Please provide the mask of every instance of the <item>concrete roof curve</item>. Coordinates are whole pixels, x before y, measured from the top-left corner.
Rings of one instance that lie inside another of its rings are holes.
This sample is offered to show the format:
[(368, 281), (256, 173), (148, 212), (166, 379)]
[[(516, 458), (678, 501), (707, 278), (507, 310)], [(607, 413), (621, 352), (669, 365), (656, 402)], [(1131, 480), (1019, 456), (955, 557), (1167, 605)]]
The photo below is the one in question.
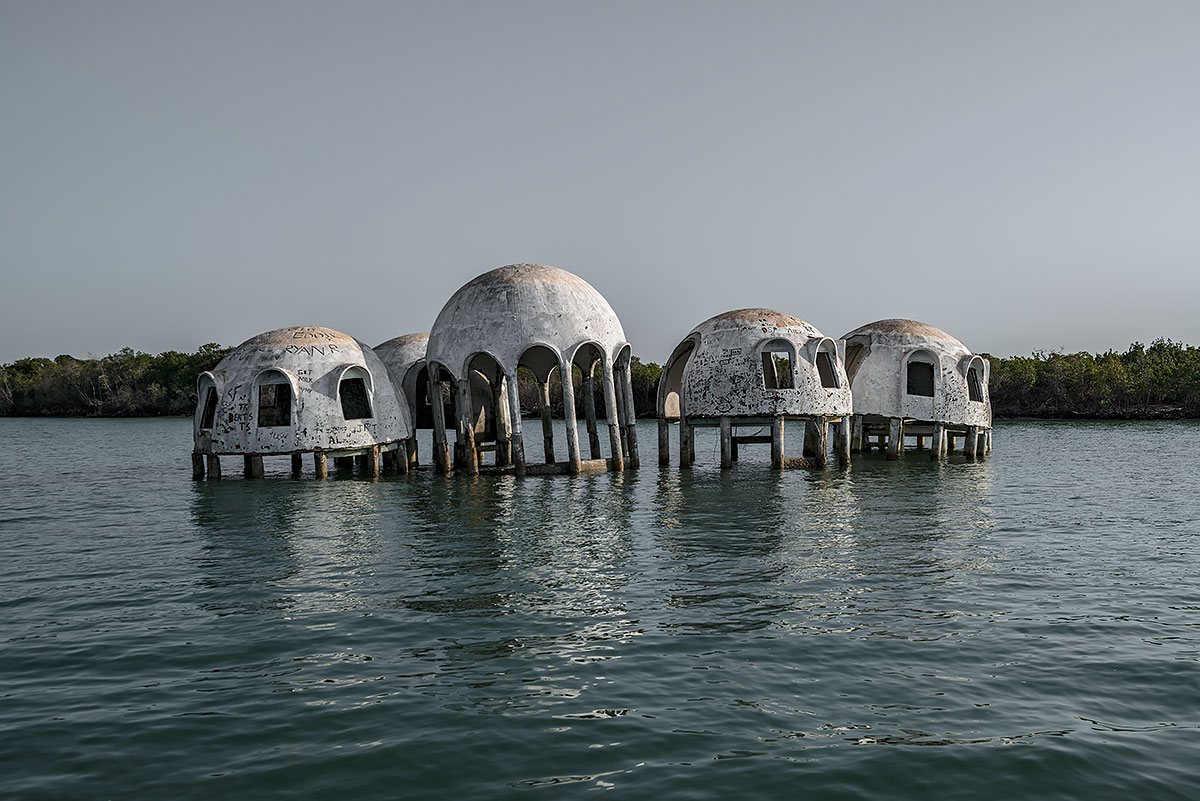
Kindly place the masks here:
[(533, 264), (517, 264), (499, 268), (478, 276), (459, 289), (444, 306), (431, 329), (426, 356), (428, 361), (439, 363), (457, 377), (462, 379), (467, 359), (479, 352), (489, 352), (507, 371), (515, 368), (522, 354), (530, 347), (540, 344), (556, 349), (562, 358), (571, 359), (582, 343), (597, 343), (611, 360), (626, 341), (621, 323), (607, 300), (582, 278), (559, 268)]
[(791, 315), (767, 308), (746, 308), (724, 312), (714, 316), (696, 326), (690, 333), (698, 333), (702, 334), (725, 330), (743, 330), (748, 331), (759, 330), (763, 336), (774, 330), (793, 335), (807, 338), (822, 337), (821, 332), (809, 323)]
[(935, 327), (922, 322), (904, 319), (893, 318), (868, 323), (844, 335), (842, 339), (869, 338), (873, 341), (882, 341), (898, 347), (920, 348), (925, 347), (938, 351), (965, 355), (972, 352), (954, 337)]

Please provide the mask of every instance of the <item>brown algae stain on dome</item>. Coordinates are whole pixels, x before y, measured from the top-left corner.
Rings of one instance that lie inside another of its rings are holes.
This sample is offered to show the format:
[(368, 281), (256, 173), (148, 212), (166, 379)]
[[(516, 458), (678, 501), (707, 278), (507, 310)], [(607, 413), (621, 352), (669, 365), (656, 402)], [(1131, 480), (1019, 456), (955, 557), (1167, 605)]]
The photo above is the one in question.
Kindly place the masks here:
[(870, 323), (855, 330), (851, 335), (864, 334), (870, 332), (888, 333), (898, 336), (905, 336), (957, 342), (955, 338), (943, 331), (925, 323), (907, 319), (891, 318)]
[(395, 348), (399, 348), (410, 345), (415, 345), (428, 342), (429, 337), (429, 333), (410, 333), (393, 338), (377, 345), (374, 350), (379, 351), (380, 349)]
[(348, 335), (334, 330), (318, 326), (296, 326), (271, 331), (255, 336), (238, 346), (238, 349), (247, 346), (280, 345), (306, 345), (327, 343), (340, 344), (357, 343), (354, 339)]
[(754, 326), (760, 326), (765, 325), (777, 327), (784, 327), (797, 326), (807, 328), (813, 328), (809, 323), (793, 316), (775, 310), (763, 308), (746, 308), (722, 313), (710, 319), (714, 321), (725, 321)]
[(565, 270), (547, 265), (522, 263), (500, 267), (483, 274), (472, 280), (469, 284), (482, 285), (514, 285), (532, 283), (552, 284), (557, 283), (591, 286), (581, 278)]

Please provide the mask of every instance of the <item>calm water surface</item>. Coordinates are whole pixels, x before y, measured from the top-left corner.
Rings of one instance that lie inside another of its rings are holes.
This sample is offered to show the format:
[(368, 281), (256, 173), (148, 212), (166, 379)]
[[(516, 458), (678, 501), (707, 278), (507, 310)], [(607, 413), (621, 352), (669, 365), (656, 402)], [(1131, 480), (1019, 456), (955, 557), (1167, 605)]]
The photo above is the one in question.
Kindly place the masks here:
[(601, 789), (629, 798), (1196, 798), (1200, 793), (1199, 424), (1014, 423), (997, 426), (994, 455), (987, 462), (936, 464), (911, 451), (900, 463), (867, 456), (846, 472), (769, 471), (765, 452), (747, 448), (734, 471), (716, 471), (713, 441), (700, 439), (696, 470), (655, 467), (653, 425), (643, 427), (649, 465), (637, 473), (580, 477), (448, 479), (425, 473), (380, 481), (288, 479), (285, 459), (262, 481), (244, 481), (232, 459), (220, 483), (190, 480), (190, 420), (108, 421), (0, 419), (0, 612), (0, 796), (16, 799), (407, 798), (570, 798)]

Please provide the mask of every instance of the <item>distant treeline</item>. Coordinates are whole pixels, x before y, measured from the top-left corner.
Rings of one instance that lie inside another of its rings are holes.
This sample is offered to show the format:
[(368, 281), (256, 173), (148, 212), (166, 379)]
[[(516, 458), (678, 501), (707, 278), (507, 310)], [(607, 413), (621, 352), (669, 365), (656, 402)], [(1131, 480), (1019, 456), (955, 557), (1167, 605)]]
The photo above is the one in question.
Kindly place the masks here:
[[(1147, 347), (1137, 342), (1122, 354), (1111, 350), (1103, 354), (1039, 352), (1027, 357), (990, 358), (991, 364), (990, 390), (995, 417), (1092, 418), (1159, 418), (1200, 417), (1200, 348), (1159, 338)], [(214, 367), (231, 349), (208, 343), (192, 354), (173, 351), (152, 355), (127, 349), (101, 358), (79, 359), (64, 355), (54, 359), (28, 357), (0, 367), (0, 416), (101, 416), (124, 417), (192, 414), (196, 403), (196, 376)], [(661, 366), (634, 358), (631, 365), (634, 401), (638, 417), (652, 417)], [(531, 415), (540, 412), (540, 394), (531, 376), (521, 371), (519, 383), (523, 409)], [(554, 391), (550, 402), (556, 414), (562, 414), (562, 391)], [(601, 416), (605, 407), (600, 381), (596, 382), (595, 404)], [(575, 380), (577, 412), (582, 415), (582, 381)]]

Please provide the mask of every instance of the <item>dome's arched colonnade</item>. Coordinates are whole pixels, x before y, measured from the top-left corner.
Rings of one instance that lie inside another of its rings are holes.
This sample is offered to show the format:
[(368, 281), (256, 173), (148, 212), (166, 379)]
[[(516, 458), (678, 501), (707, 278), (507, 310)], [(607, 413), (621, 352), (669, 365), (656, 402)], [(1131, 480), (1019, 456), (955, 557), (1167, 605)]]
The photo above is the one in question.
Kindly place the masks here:
[[(214, 370), (200, 375), (194, 426), (193, 475), (220, 478), (220, 456), (241, 455), (246, 477), (262, 476), (264, 456), (290, 456), (293, 475), (303, 471), (303, 454), (313, 453), (314, 475), (325, 479), (331, 457), (337, 469), (377, 476), (385, 470), (405, 472), (418, 466), (416, 429), (432, 429), (433, 463), (438, 472), (583, 473), (637, 467), (640, 463), (631, 377), (631, 349), (612, 306), (582, 278), (550, 266), (523, 264), (491, 270), (461, 287), (442, 308), (429, 334), (406, 334), (371, 348), (344, 334), (320, 327), (296, 327), (263, 333), (236, 347)], [(885, 320), (863, 326), (834, 341), (800, 318), (769, 309), (740, 309), (715, 316), (695, 327), (674, 350), (663, 369), (657, 396), (659, 465), (670, 465), (670, 424), (678, 422), (680, 467), (695, 462), (694, 428), (704, 425), (719, 428), (722, 469), (733, 467), (741, 446), (770, 443), (773, 468), (848, 465), (852, 454), (876, 448), (897, 459), (910, 438), (919, 451), (929, 438), (931, 459), (943, 459), (961, 437), (964, 455), (974, 459), (991, 451), (991, 409), (987, 389), (990, 365), (943, 331), (911, 320)], [(526, 454), (519, 372), (527, 371), (537, 389), (542, 447)], [(785, 421), (805, 424), (803, 459), (784, 456)], [(556, 454), (551, 388), (561, 388), (565, 461)], [(581, 383), (588, 458), (583, 457), (574, 398)], [(600, 381), (607, 437), (600, 437), (595, 382)], [(830, 425), (835, 431), (832, 460), (829, 455)], [(446, 433), (455, 429), (453, 454)]]

